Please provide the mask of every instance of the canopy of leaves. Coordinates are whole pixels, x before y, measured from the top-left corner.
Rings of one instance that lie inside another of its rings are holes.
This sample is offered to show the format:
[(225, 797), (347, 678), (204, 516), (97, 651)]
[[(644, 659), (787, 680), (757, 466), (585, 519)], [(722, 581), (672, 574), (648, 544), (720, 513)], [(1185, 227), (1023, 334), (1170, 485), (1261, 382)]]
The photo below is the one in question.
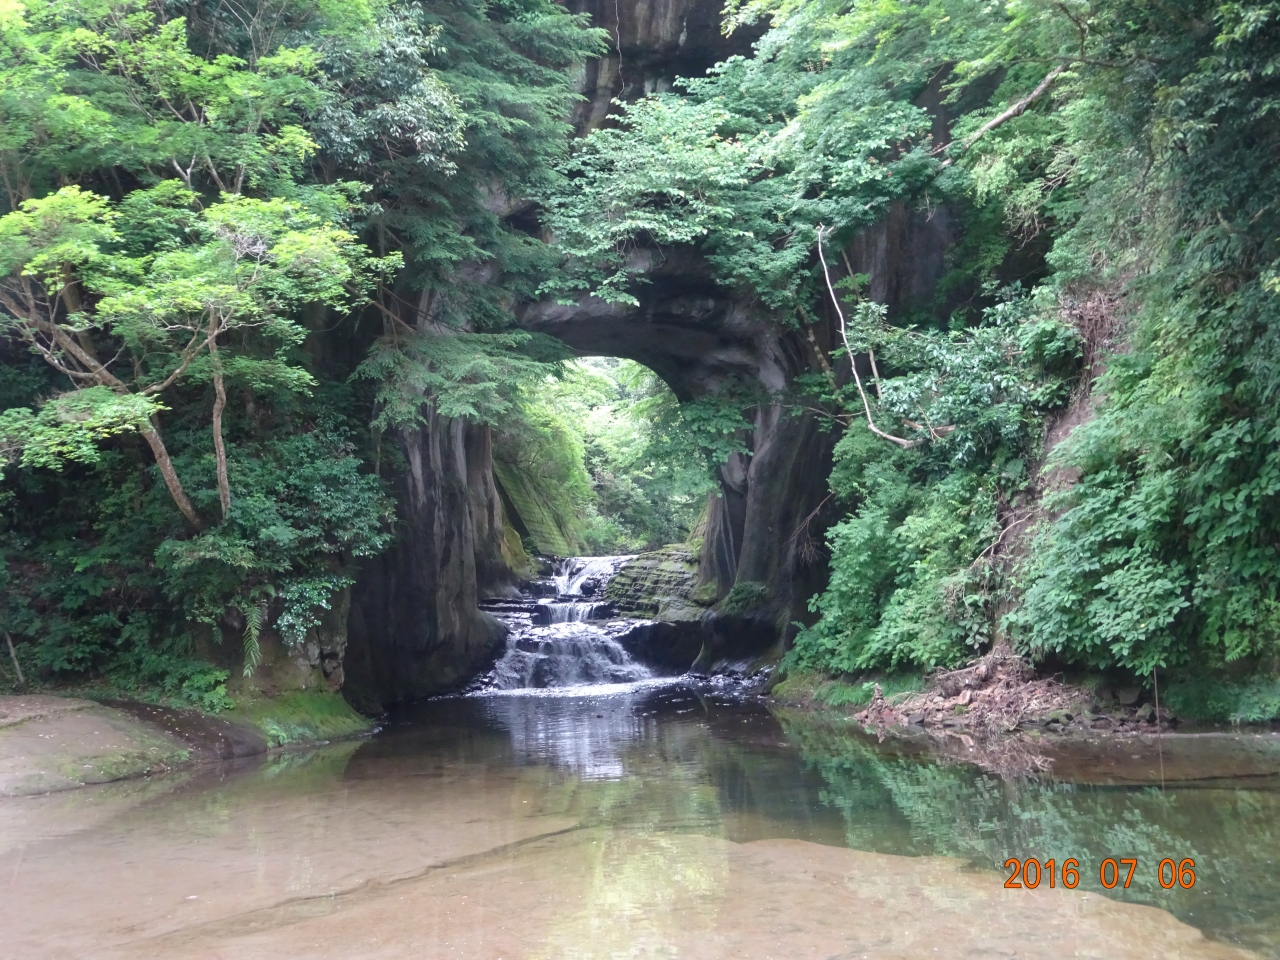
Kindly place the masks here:
[(190, 655), (198, 637), (241, 636), (251, 669), (265, 628), (298, 644), (346, 584), (351, 561), (388, 545), (392, 504), (369, 465), (383, 458), (375, 429), (420, 423), (426, 410), (491, 422), (515, 411), (522, 385), (545, 377), (560, 357), (542, 342), (505, 331), (511, 293), (531, 289), (550, 262), (536, 239), (509, 224), (511, 211), (554, 176), (549, 162), (564, 153), (572, 93), (567, 68), (597, 50), (603, 37), (553, 2), (197, 2), (179, 6), (136, 0), (0, 4), (0, 463), (3, 473), (0, 551), (15, 576), (0, 611), (4, 627), (36, 647), (43, 675), (102, 671), (218, 699)]

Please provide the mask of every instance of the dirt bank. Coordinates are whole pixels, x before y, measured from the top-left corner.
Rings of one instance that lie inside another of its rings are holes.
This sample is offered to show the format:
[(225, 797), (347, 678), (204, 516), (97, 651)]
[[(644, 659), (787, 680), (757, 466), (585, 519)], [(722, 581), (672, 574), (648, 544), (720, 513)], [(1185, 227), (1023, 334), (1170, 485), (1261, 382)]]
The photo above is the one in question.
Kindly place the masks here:
[(1092, 690), (1064, 683), (1054, 677), (1037, 677), (1029, 664), (1006, 648), (999, 648), (960, 669), (933, 673), (922, 688), (893, 693), (893, 684), (871, 682), (870, 702), (841, 702), (808, 684), (781, 688), (780, 705), (829, 714), (833, 722), (849, 723), (883, 738), (893, 737), (931, 754), (975, 765), (1009, 777), (1046, 772), (1059, 779), (1085, 783), (1129, 784), (1252, 779), (1260, 786), (1280, 784), (1280, 734), (1274, 731), (1208, 730), (1183, 725), (1168, 709), (1136, 688)]

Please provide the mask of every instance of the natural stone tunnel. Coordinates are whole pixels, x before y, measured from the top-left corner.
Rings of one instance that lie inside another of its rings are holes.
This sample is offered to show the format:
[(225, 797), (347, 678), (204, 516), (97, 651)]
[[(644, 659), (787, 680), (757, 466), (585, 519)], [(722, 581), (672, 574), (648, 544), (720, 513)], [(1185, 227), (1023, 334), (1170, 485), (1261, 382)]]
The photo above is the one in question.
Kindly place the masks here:
[[(817, 369), (816, 350), (829, 354), (839, 335), (829, 314), (805, 332), (770, 314), (749, 292), (722, 287), (697, 251), (642, 249), (633, 253), (644, 280), (634, 287), (638, 306), (613, 305), (588, 296), (575, 304), (533, 303), (517, 310), (521, 327), (558, 338), (579, 356), (615, 356), (643, 363), (666, 381), (681, 400), (694, 399), (736, 381), (766, 398), (756, 408), (745, 455), (734, 455), (720, 470), (720, 493), (710, 500), (698, 579), (720, 599), (737, 583), (761, 585), (768, 600), (750, 615), (711, 612), (702, 620), (703, 668), (782, 650), (826, 576), (822, 537), (836, 514), (825, 489), (836, 435), (812, 417), (766, 397), (785, 391), (798, 375)], [(362, 567), (352, 592), (345, 670), (349, 697), (369, 707), (449, 690), (483, 668), (501, 646), (503, 627), (476, 607), (478, 598), (511, 591), (512, 577), (502, 555), (503, 506), (494, 483), (489, 428), (433, 417), (427, 425), (400, 438), (408, 469), (398, 482), (400, 538), (390, 551)], [(581, 86), (584, 102), (574, 119), (581, 133), (606, 122), (609, 101), (667, 88), (676, 75), (697, 75), (730, 54), (748, 52), (751, 36), (721, 37), (719, 0), (577, 0), (569, 6), (588, 13), (615, 38), (614, 51), (584, 69)], [(899, 206), (846, 250), (854, 272), (871, 274), (871, 296), (895, 312), (926, 303), (943, 271), (950, 230), (945, 208), (921, 214)]]

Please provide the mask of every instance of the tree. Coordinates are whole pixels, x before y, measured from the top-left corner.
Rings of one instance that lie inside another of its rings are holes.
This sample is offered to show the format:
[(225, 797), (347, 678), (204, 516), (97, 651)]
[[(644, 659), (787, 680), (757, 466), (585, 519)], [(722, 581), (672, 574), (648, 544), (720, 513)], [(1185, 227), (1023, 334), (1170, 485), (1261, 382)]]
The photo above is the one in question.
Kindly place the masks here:
[[(306, 332), (289, 314), (312, 302), (342, 309), (400, 262), (398, 256), (373, 259), (352, 234), (297, 201), (232, 197), (197, 211), (193, 192), (170, 181), (149, 190), (133, 191), (121, 205), (71, 186), (44, 198), (29, 200), (0, 220), (0, 302), (7, 310), (0, 320), (85, 395), (63, 394), (52, 407), (71, 426), (81, 417), (87, 428), (101, 432), (104, 422), (138, 430), (149, 445), (175, 506), (196, 530), (204, 526), (178, 476), (161, 435), (158, 418), (163, 392), (185, 377), (209, 377), (216, 391), (211, 414), (219, 496), (224, 518), (232, 505), (222, 424), (228, 374), (254, 384), (306, 390), (313, 378), (284, 359), (283, 348), (301, 342)], [(46, 435), (33, 430), (23, 438), (12, 418), (6, 444), (11, 448), (32, 446), (24, 458), (49, 457)], [(251, 335), (268, 343), (266, 349), (225, 354), (218, 345), (236, 334), (244, 345)], [(132, 257), (124, 238), (150, 232), (153, 251)], [(340, 197), (318, 194), (333, 211)]]

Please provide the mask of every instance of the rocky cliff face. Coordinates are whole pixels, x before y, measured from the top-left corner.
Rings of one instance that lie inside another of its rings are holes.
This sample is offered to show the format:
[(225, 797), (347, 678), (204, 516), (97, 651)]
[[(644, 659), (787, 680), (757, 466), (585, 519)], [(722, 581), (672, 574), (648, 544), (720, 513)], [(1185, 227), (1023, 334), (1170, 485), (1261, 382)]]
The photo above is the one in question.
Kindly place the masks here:
[[(718, 287), (705, 263), (687, 253), (668, 259), (651, 250), (645, 265), (649, 281), (638, 289), (639, 306), (629, 307), (586, 298), (574, 305), (535, 303), (521, 315), (522, 326), (557, 337), (581, 355), (623, 356), (651, 367), (683, 401), (714, 392), (730, 382), (754, 384), (767, 394), (785, 391), (798, 375), (818, 367), (814, 347), (805, 332), (788, 327), (762, 311), (751, 296)], [(777, 403), (757, 407), (748, 444), (751, 454), (733, 457), (721, 470), (721, 495), (712, 498), (698, 573), (714, 599), (724, 598), (737, 582), (762, 584), (768, 599), (750, 616), (763, 622), (749, 629), (754, 635), (769, 634), (772, 643), (783, 637), (789, 623), (803, 615), (805, 600), (820, 587), (826, 574), (820, 551), (811, 550), (810, 539), (821, 537), (823, 517), (808, 518), (823, 501), (835, 437), (808, 415), (796, 415)], [(832, 330), (813, 331), (820, 348), (830, 350)]]
[[(807, 600), (824, 586), (827, 574), (823, 536), (836, 514), (826, 497), (832, 451), (839, 434), (823, 429), (817, 419), (776, 402), (757, 406), (745, 455), (734, 455), (720, 470), (720, 493), (710, 500), (698, 577), (712, 600), (749, 599), (749, 603), (723, 603), (703, 621), (707, 643), (698, 665), (707, 670), (765, 655), (778, 655), (794, 634), (794, 623), (808, 621)], [(609, 304), (589, 296), (572, 305), (539, 302), (521, 312), (521, 325), (558, 338), (580, 355), (619, 356), (643, 363), (662, 377), (683, 401), (697, 398), (735, 381), (756, 387), (765, 395), (785, 393), (799, 375), (817, 371), (838, 340), (838, 326), (830, 313), (808, 331), (768, 314), (748, 291), (726, 289), (715, 282), (708, 264), (686, 250), (677, 257), (643, 249), (634, 254), (648, 281), (637, 288), (638, 306)], [(945, 210), (926, 215), (897, 206), (881, 224), (860, 236), (846, 253), (854, 272), (870, 274), (872, 296), (896, 314), (927, 303), (942, 272), (951, 230)], [(838, 377), (850, 377), (847, 359), (835, 372)]]
[(432, 415), (422, 428), (402, 433), (401, 440), (407, 467), (396, 492), (399, 508), (397, 541), (389, 551), (364, 563), (352, 595), (348, 622), (344, 692), (357, 706), (367, 710), (452, 689), (487, 667), (501, 649), (506, 628), (476, 605), (479, 597), (509, 590), (512, 576), (502, 559), (503, 509), (493, 480), (489, 428)]
[[(494, 476), (489, 430), (433, 416), (425, 427), (404, 433), (400, 439), (407, 470), (398, 481), (397, 542), (388, 552), (361, 565), (351, 594), (344, 655), (335, 675), (345, 679), (344, 692), (359, 707), (370, 709), (451, 689), (485, 668), (501, 648), (505, 628), (477, 607), (477, 598), (510, 592), (514, 578), (503, 555), (504, 510)], [(666, 88), (677, 75), (697, 75), (728, 55), (747, 52), (752, 38), (744, 33), (731, 41), (719, 35), (719, 0), (569, 0), (569, 8), (587, 14), (615, 38), (611, 53), (585, 66), (577, 84), (586, 99), (575, 112), (573, 120), (580, 133), (606, 122), (613, 98), (633, 99)], [(697, 339), (680, 349), (697, 352), (704, 343)]]
[(721, 31), (722, 3), (717, 0), (567, 0), (566, 7), (575, 13), (588, 13), (594, 26), (605, 29), (613, 39), (612, 48), (606, 55), (585, 65), (577, 86), (586, 99), (574, 112), (573, 122), (580, 133), (607, 124), (613, 99), (632, 101), (647, 94), (669, 90), (677, 77), (701, 76), (711, 66), (731, 56), (747, 54), (760, 31), (747, 28), (725, 38)]

